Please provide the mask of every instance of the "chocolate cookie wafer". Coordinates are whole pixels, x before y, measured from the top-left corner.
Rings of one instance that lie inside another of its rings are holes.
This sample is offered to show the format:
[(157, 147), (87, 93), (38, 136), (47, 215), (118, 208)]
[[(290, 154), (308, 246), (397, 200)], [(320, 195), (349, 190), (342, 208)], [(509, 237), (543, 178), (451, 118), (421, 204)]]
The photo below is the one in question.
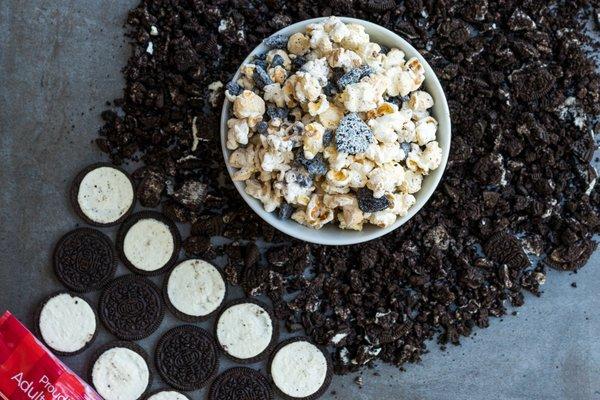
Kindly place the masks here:
[(164, 316), (164, 308), (160, 292), (154, 283), (145, 278), (127, 275), (116, 279), (108, 285), (100, 297), (99, 308), (100, 319), (108, 330), (114, 335), (123, 340), (140, 340), (150, 335), (157, 330)]
[(228, 370), (217, 376), (211, 385), (208, 397), (208, 400), (273, 400), (273, 391), (267, 378), (257, 371), (253, 369), (244, 367), (236, 367)]
[(170, 329), (160, 340), (155, 351), (155, 361), (157, 369), (163, 380), (176, 389), (187, 391), (192, 391), (202, 388), (218, 371), (219, 362), (217, 346), (212, 336), (202, 328), (190, 325), (185, 325)]
[(65, 234), (59, 241), (54, 252), (54, 271), (59, 280), (69, 289), (78, 292), (84, 292), (101, 289), (113, 278), (116, 268), (116, 257), (112, 242), (108, 236), (97, 230), (89, 228), (79, 228)]

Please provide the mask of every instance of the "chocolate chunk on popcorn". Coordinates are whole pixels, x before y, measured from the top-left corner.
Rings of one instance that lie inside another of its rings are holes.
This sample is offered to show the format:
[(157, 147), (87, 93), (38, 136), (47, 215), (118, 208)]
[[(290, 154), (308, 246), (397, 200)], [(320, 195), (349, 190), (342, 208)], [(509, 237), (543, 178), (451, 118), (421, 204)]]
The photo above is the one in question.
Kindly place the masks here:
[(335, 134), (335, 139), (337, 150), (344, 153), (350, 154), (365, 153), (373, 140), (373, 134), (366, 123), (355, 113), (349, 113), (340, 122)]
[(340, 90), (344, 90), (348, 85), (359, 82), (363, 77), (370, 76), (373, 72), (372, 67), (366, 65), (359, 67), (353, 69), (343, 75), (337, 80), (337, 84)]
[(264, 42), (263, 42), (265, 46), (271, 49), (285, 49), (288, 43), (288, 36), (283, 35), (279, 34), (280, 35), (275, 35), (271, 36), (264, 40)]
[(253, 77), (254, 81), (259, 89), (263, 89), (266, 85), (270, 85), (274, 83), (269, 74), (265, 71), (265, 67), (260, 65), (256, 65), (254, 71)]
[(372, 213), (381, 211), (386, 209), (391, 205), (387, 197), (383, 196), (379, 198), (375, 198), (373, 195), (373, 191), (367, 188), (360, 188), (357, 193), (358, 205), (361, 211), (368, 213)]

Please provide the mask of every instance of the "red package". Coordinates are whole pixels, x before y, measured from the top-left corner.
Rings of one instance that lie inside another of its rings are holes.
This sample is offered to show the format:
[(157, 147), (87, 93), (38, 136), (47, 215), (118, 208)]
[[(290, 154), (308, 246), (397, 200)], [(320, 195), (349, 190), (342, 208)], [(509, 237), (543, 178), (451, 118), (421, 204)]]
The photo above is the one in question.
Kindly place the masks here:
[(0, 398), (6, 400), (103, 400), (100, 396), (88, 385), (68, 368), (55, 356), (22, 324), (8, 311), (0, 319)]

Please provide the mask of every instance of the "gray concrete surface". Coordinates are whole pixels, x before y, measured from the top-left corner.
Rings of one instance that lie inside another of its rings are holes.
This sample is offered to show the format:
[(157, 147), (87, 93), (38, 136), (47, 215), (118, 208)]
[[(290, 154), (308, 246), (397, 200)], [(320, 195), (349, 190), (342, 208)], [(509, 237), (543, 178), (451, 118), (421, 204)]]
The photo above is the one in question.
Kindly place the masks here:
[[(50, 258), (53, 247), (59, 237), (79, 223), (68, 204), (66, 195), (69, 183), (80, 168), (101, 158), (101, 154), (90, 144), (100, 123), (98, 116), (105, 100), (120, 96), (122, 84), (120, 70), (128, 55), (122, 37), (122, 26), (126, 11), (137, 0), (67, 0), (61, 1), (27, 0), (1, 0), (0, 5), (0, 175), (0, 249), (0, 312), (7, 308), (28, 325), (32, 324), (32, 313), (40, 298), (61, 287), (51, 272)], [(385, 365), (363, 373), (364, 386), (361, 390), (353, 383), (354, 375), (335, 378), (331, 389), (337, 392), (335, 396), (328, 394), (324, 398), (374, 400), (511, 399), (578, 400), (600, 399), (600, 299), (598, 293), (600, 282), (600, 254), (596, 254), (588, 266), (577, 274), (551, 272), (542, 298), (529, 298), (517, 315), (494, 321), (490, 329), (478, 331), (475, 337), (463, 340), (463, 345), (441, 352), (433, 345), (420, 365), (408, 365), (406, 373)], [(63, 360), (75, 371), (85, 376), (90, 352)], [(149, 350), (156, 344), (160, 331), (141, 343)], [(161, 327), (161, 331), (176, 325), (177, 321), (169, 315)], [(96, 347), (112, 339), (104, 331), (96, 341)], [(192, 393), (192, 399), (205, 399), (206, 391)], [(259, 363), (255, 366), (264, 370), (265, 366)], [(577, 282), (577, 288), (570, 287), (572, 282)], [(113, 236), (115, 230), (105, 230)]]

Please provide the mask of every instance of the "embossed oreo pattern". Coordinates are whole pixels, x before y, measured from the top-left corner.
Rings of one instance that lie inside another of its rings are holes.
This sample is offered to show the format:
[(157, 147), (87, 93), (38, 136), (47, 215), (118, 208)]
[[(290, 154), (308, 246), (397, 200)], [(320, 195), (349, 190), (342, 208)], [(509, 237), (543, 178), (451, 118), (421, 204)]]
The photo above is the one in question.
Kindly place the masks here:
[(211, 385), (209, 396), (209, 400), (271, 400), (273, 397), (273, 391), (269, 383), (268, 379), (256, 370), (244, 367), (238, 367), (227, 370), (216, 378)]
[(109, 238), (101, 232), (90, 228), (78, 228), (66, 234), (57, 244), (54, 255), (54, 270), (59, 280), (69, 289), (79, 292), (85, 292), (100, 289), (107, 284), (114, 275), (116, 268), (116, 258), (113, 246)]
[(155, 353), (155, 361), (158, 372), (167, 383), (177, 389), (185, 391), (192, 391), (202, 388), (214, 375), (218, 370), (219, 363), (217, 347), (214, 339), (208, 332), (201, 328), (190, 325), (186, 325), (170, 329), (160, 340)]
[(146, 279), (132, 275), (126, 275), (113, 281), (101, 295), (99, 309), (100, 318), (107, 329), (113, 334), (123, 340), (140, 340), (150, 335), (157, 330), (164, 316), (164, 308), (159, 290), (154, 283)]

